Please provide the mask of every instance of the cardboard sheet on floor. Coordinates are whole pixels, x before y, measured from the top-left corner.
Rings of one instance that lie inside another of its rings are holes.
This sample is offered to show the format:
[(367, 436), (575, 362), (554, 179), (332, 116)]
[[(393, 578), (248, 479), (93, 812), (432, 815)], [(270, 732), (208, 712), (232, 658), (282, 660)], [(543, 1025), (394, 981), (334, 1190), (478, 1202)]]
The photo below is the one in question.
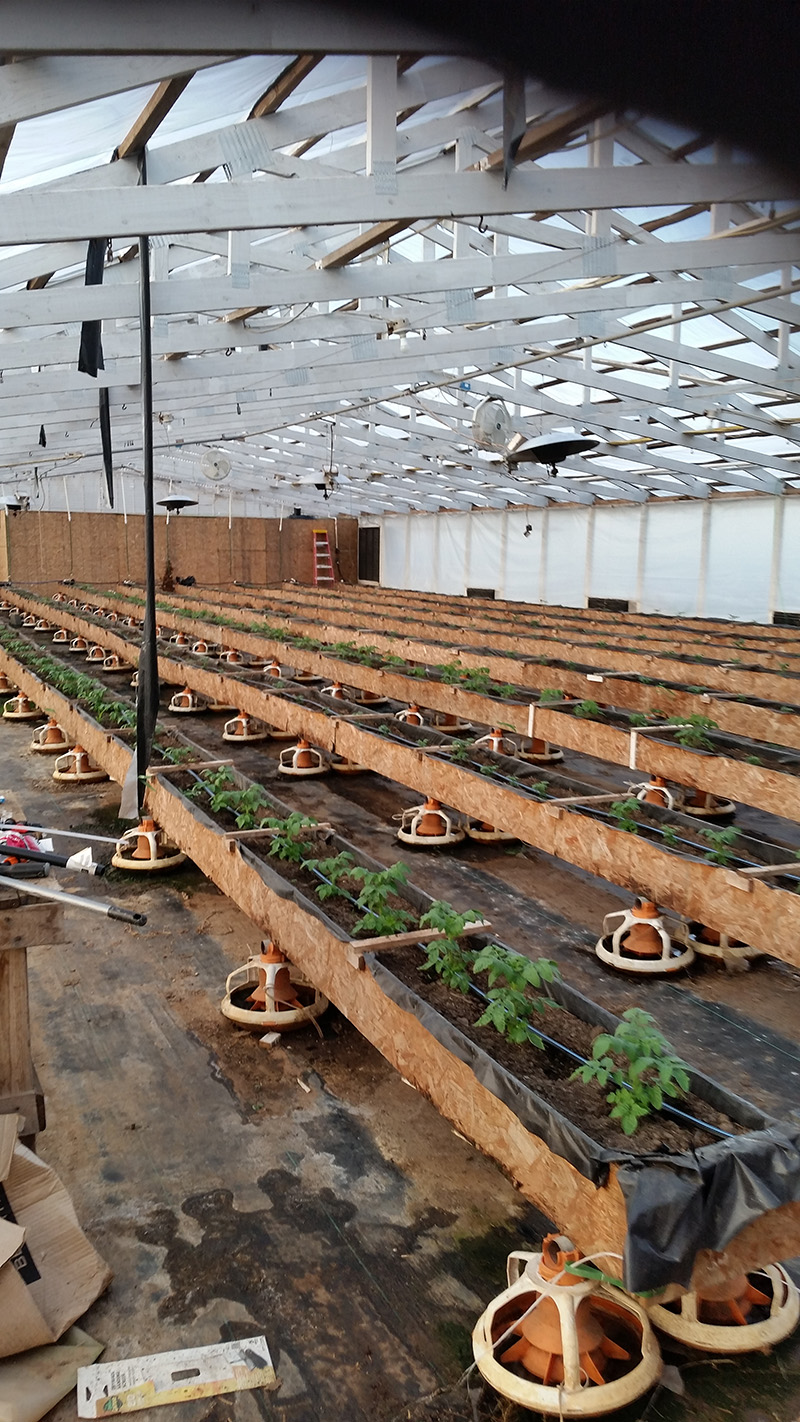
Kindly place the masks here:
[(72, 1327), (58, 1344), (37, 1348), (0, 1363), (0, 1422), (38, 1422), (64, 1397), (76, 1387), (79, 1368), (89, 1365), (100, 1355), (104, 1346), (77, 1327)]
[(0, 1358), (56, 1342), (107, 1287), (112, 1273), (82, 1231), (68, 1193), (53, 1170), (18, 1141), (19, 1115), (0, 1116)]
[(87, 1419), (132, 1412), (147, 1408), (259, 1388), (274, 1389), (278, 1384), (264, 1335), (256, 1337), (84, 1367), (79, 1370), (77, 1391), (78, 1417)]

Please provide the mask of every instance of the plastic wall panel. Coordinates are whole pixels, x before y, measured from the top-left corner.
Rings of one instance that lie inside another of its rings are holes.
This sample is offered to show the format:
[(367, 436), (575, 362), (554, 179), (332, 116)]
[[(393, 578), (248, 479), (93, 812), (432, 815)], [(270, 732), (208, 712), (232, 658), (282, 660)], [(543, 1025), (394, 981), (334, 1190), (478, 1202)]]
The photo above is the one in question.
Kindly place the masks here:
[(596, 507), (594, 512), (589, 586), (588, 592), (590, 596), (626, 599), (634, 604), (636, 595), (640, 532), (643, 505), (632, 507)]
[[(469, 580), (466, 575), (467, 549), (467, 537), (471, 522), (471, 514), (445, 514), (438, 518), (439, 537), (438, 554), (438, 580), (436, 590), (447, 595), (463, 595)], [(475, 536), (476, 528), (472, 526), (471, 536)]]
[[(509, 600), (539, 602), (543, 511), (540, 508), (508, 513), (505, 558), (505, 571), (503, 588), (498, 587), (498, 595)], [(533, 526), (529, 537), (523, 536), (528, 525)]]
[(584, 594), (588, 525), (588, 507), (548, 509), (545, 536), (545, 580), (544, 603), (569, 606), (584, 606)]
[(469, 554), (466, 564), (464, 589), (468, 586), (491, 588), (499, 595), (498, 586), (500, 578), (503, 526), (503, 514), (486, 512), (478, 515), (466, 515), (471, 521), (471, 534)]
[[(702, 540), (703, 504), (699, 502), (647, 505), (643, 578), (638, 610), (642, 612), (655, 612), (689, 616), (698, 615), (698, 597)], [(631, 596), (635, 598), (635, 577), (634, 573)]]
[(414, 587), (406, 579), (406, 541), (408, 520), (407, 516), (393, 516), (381, 520), (381, 546), (380, 579), (384, 586), (397, 588)]
[(769, 600), (773, 537), (774, 504), (772, 500), (749, 500), (711, 503), (705, 604), (700, 615), (762, 621), (770, 621)]
[(780, 546), (780, 557), (775, 598), (775, 609), (783, 611), (800, 611), (800, 499), (785, 498), (783, 502), (783, 525)]
[(408, 586), (419, 591), (438, 591), (438, 584), (436, 564), (437, 560), (438, 528), (442, 520), (436, 516), (415, 515), (409, 518), (409, 581)]

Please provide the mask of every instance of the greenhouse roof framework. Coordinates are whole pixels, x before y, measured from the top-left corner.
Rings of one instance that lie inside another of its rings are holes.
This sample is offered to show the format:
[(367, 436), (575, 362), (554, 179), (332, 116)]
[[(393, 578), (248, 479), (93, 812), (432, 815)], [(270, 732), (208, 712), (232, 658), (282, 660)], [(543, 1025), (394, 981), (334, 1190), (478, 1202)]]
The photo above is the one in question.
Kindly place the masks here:
[[(10, 10), (0, 23), (0, 213), (0, 481), (18, 492), (55, 476), (103, 481), (97, 386), (108, 387), (116, 469), (140, 469), (138, 286), (140, 233), (151, 237), (156, 475), (182, 492), (213, 488), (207, 470), (229, 467), (224, 489), (256, 498), (264, 509), (366, 514), (779, 492), (800, 489), (800, 201), (795, 180), (717, 139), (638, 112), (608, 112), (598, 99), (559, 92), (447, 47), (396, 20), (360, 24), (328, 5), (314, 28), (303, 4), (231, 6), (221, 27), (218, 6), (171, 7), (161, 22), (148, 4), (111, 33), (107, 10), (91, 1), (56, 8), (47, 1)], [(596, 446), (566, 459), (552, 478), (545, 466), (513, 457), (522, 441), (568, 430), (594, 436)], [(473, 430), (474, 409), (487, 395), (502, 399), (510, 415), (510, 448), (480, 447)], [(94, 379), (76, 369), (81, 322), (101, 320), (105, 366)], [(107, 242), (102, 286), (84, 284), (88, 238)], [(152, 23), (148, 50), (135, 39)]]

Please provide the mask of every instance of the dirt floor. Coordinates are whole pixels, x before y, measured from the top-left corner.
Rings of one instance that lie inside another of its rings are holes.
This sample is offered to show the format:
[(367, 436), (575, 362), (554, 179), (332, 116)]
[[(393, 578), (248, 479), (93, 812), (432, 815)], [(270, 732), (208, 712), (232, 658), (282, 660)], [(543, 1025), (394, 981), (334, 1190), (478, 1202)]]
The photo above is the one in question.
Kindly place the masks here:
[[(114, 1270), (114, 1282), (82, 1322), (106, 1347), (106, 1360), (264, 1332), (276, 1363), (281, 1389), (160, 1409), (162, 1422), (360, 1422), (475, 1422), (520, 1422), (527, 1416), (458, 1381), (470, 1360), (469, 1333), (479, 1312), (504, 1285), (505, 1257), (511, 1248), (535, 1249), (548, 1223), (334, 1011), (326, 1014), (323, 1041), (309, 1030), (268, 1052), (218, 1014), (226, 975), (258, 946), (257, 931), (190, 865), (162, 881), (58, 875), (64, 886), (147, 912), (143, 931), (73, 909), (66, 916), (66, 942), (29, 953), (34, 1054), (46, 1096), (48, 1123), (37, 1147), (69, 1188), (83, 1225)], [(545, 856), (474, 848), (455, 856), (409, 854), (416, 880), (439, 895), (489, 908), (499, 936), (571, 958), (570, 980), (617, 1008), (631, 987), (603, 973), (592, 956), (589, 923), (601, 900), (616, 908), (614, 892), (583, 875), (563, 876)], [(693, 1034), (706, 1067), (735, 1051), (740, 1066), (746, 1032), (763, 1040), (776, 1065), (743, 1074), (740, 1089), (776, 1109), (798, 1100), (784, 1052), (798, 1061), (797, 976), (770, 964), (738, 979), (717, 972), (703, 984), (659, 985), (658, 1014), (685, 1051), (681, 1033)], [(672, 1352), (666, 1384), (617, 1415), (621, 1422), (723, 1422), (794, 1422), (800, 1411), (800, 1335), (769, 1355), (734, 1362)], [(11, 812), (45, 824), (112, 833), (119, 793), (115, 786), (55, 787), (47, 764), (25, 752), (30, 728), (0, 727), (0, 789)], [(293, 787), (298, 801), (382, 858), (397, 858), (387, 816), (416, 797), (372, 776)], [(50, 1422), (75, 1418), (74, 1398), (49, 1413)], [(709, 1028), (722, 1010), (717, 1040)]]

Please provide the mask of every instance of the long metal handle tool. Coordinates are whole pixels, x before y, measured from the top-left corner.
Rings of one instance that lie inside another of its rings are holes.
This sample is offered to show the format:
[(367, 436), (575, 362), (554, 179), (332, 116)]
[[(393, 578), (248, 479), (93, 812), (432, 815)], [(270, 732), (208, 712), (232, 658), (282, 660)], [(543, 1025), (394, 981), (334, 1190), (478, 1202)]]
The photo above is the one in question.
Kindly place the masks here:
[(141, 927), (147, 923), (147, 915), (129, 910), (105, 902), (92, 900), (83, 896), (64, 893), (34, 885), (26, 880), (22, 889), (18, 880), (0, 874), (0, 888), (13, 889), (24, 894), (49, 900), (59, 903), (66, 907), (79, 907), (105, 916)]
[(15, 832), (46, 835), (57, 837), (76, 839), (88, 842), (117, 845), (117, 838), (93, 835), (61, 828), (46, 827), (28, 824), (12, 820), (0, 821), (0, 837), (5, 832)]

